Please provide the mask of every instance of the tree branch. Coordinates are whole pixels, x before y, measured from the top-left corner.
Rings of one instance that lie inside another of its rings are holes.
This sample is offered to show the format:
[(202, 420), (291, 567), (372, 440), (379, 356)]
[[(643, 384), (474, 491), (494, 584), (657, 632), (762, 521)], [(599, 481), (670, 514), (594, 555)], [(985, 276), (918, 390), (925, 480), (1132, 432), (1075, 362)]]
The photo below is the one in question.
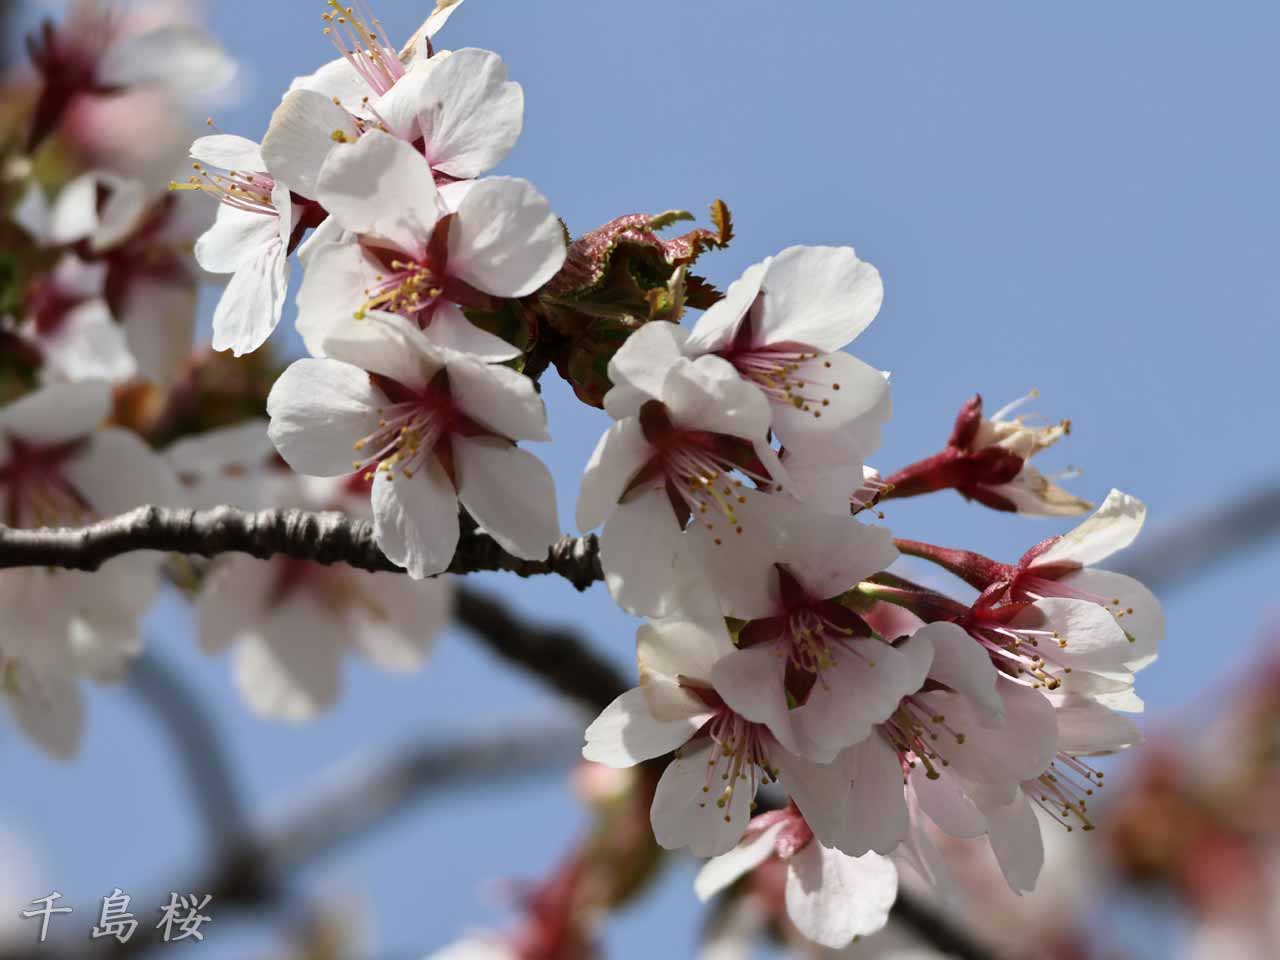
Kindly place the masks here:
[[(110, 559), (135, 551), (150, 550), (211, 557), (228, 552), (247, 553), (262, 560), (281, 555), (328, 565), (340, 563), (371, 572), (404, 572), (384, 555), (376, 543), (372, 524), (337, 512), (318, 513), (294, 509), (249, 512), (229, 507), (200, 510), (143, 507), (81, 528), (16, 529), (0, 526), (0, 569), (36, 565), (93, 572)], [(508, 571), (523, 577), (558, 574), (580, 590), (603, 578), (595, 535), (580, 538), (564, 537), (551, 547), (545, 560), (525, 560), (509, 554), (490, 535), (465, 529), (448, 572), (460, 574), (483, 571)]]

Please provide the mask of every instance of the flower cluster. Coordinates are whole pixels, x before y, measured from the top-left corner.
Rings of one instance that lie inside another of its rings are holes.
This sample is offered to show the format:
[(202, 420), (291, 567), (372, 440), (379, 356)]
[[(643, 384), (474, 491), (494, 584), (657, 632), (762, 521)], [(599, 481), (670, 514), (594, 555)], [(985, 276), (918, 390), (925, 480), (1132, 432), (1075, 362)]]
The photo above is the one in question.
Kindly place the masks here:
[[(875, 505), (950, 488), (991, 509), (1062, 517), (1091, 509), (1028, 463), (1070, 430), (965, 403), (943, 450), (886, 477), (870, 465), (891, 412), (889, 376), (845, 351), (880, 313), (881, 275), (849, 247), (792, 246), (750, 267), (722, 293), (690, 269), (734, 236), (727, 208), (716, 202), (712, 228), (660, 238), (685, 212), (623, 216), (573, 241), (545, 198), (525, 179), (491, 175), (523, 132), (523, 93), (495, 52), (438, 49), (434, 40), (461, 0), (442, 0), (409, 42), (398, 47), (365, 9), (329, 0), (324, 27), (339, 56), (290, 85), (259, 140), (212, 132), (191, 144), (188, 171), (165, 192), (97, 167), (45, 189), (32, 160), (80, 101), (158, 87), (177, 98), (194, 61), (212, 78), (221, 62), (199, 32), (154, 28), (89, 47), (78, 34), (50, 28), (31, 46), (41, 77), (27, 154), (4, 158), (10, 226), (27, 237), (22, 283), (5, 288), (0, 406), (0, 504), (8, 527), (68, 526), (144, 504), (331, 507), (371, 521), (379, 548), (409, 576), (354, 573), (292, 560), (223, 559), (194, 577), (203, 647), (236, 647), (235, 679), (254, 711), (300, 721), (336, 699), (343, 655), (355, 649), (391, 670), (418, 667), (449, 611), (448, 572), (463, 530), (475, 527), (513, 557), (539, 561), (561, 534), (552, 474), (522, 443), (551, 439), (538, 380), (551, 367), (612, 419), (585, 468), (575, 514), (582, 534), (598, 529), (602, 576), (614, 601), (644, 622), (635, 638), (640, 685), (619, 697), (586, 730), (585, 758), (615, 768), (671, 757), (653, 787), (650, 823), (658, 844), (709, 858), (696, 889), (706, 899), (756, 870), (783, 874), (790, 921), (815, 943), (836, 949), (885, 926), (902, 868), (942, 885), (947, 869), (928, 831), (986, 840), (1013, 891), (1032, 889), (1044, 858), (1037, 808), (1068, 829), (1091, 828), (1090, 802), (1103, 777), (1087, 759), (1136, 743), (1134, 675), (1155, 658), (1164, 626), (1159, 604), (1140, 583), (1094, 566), (1136, 538), (1146, 513), (1140, 501), (1117, 490), (1077, 529), (1034, 546), (1015, 563), (904, 538), (869, 520)], [(161, 559), (134, 554), (92, 576), (38, 570), (0, 573), (0, 610), (24, 610), (20, 628), (0, 634), (0, 679), (20, 722), (57, 753), (71, 750), (80, 723), (75, 676), (113, 677), (138, 649), (137, 622), (159, 580)], [(190, 356), (196, 265), (226, 280), (212, 323), (212, 354)], [(284, 318), (295, 254), (302, 271), (295, 326), (309, 354), (276, 374), (267, 343)], [(974, 588), (963, 601), (889, 571), (905, 555), (938, 565)], [(581, 891), (567, 880), (534, 909), (538, 957)], [(151, 49), (146, 71), (121, 71)]]

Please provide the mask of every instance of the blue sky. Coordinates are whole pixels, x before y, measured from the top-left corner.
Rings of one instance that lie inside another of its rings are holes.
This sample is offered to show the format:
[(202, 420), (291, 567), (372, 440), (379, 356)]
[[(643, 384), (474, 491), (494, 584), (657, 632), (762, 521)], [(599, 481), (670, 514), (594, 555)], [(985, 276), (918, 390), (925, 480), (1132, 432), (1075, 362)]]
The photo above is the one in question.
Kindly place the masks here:
[[(533, 180), (576, 234), (623, 213), (685, 207), (701, 214), (716, 196), (732, 206), (739, 239), (699, 265), (722, 288), (750, 264), (793, 243), (851, 244), (885, 275), (886, 306), (854, 348), (861, 358), (893, 372), (895, 414), (876, 464), (889, 471), (937, 449), (959, 404), (977, 390), (995, 408), (1036, 386), (1040, 412), (1075, 424), (1068, 443), (1047, 455), (1048, 468), (1081, 467), (1071, 489), (1099, 501), (1113, 485), (1146, 499), (1156, 529), (1280, 475), (1274, 384), (1278, 353), (1280, 127), (1274, 122), (1280, 8), (1260, 0), (1212, 7), (1182, 1), (1057, 4), (715, 0), (614, 3), (469, 0), (440, 37), (445, 47), (483, 46), (500, 52), (526, 91), (526, 134), (501, 171)], [(90, 903), (117, 885), (142, 896), (201, 860), (201, 840), (162, 735), (123, 690), (93, 694), (90, 734), (78, 762), (52, 765), (11, 733), (0, 737), (6, 780), (0, 822), (27, 835), (44, 863), (29, 897), (56, 885), (76, 903)], [(388, 830), (342, 851), (306, 874), (306, 888), (340, 897), (342, 911), (369, 913), (381, 957), (416, 957), (470, 928), (504, 921), (495, 878), (543, 874), (586, 824), (557, 776), (510, 788), (438, 795)], [(149, 642), (190, 677), (232, 746), (246, 796), (263, 810), (286, 804), (308, 778), (345, 756), (378, 753), (410, 739), (520, 723), (565, 709), (450, 631), (424, 674), (394, 679), (353, 663), (343, 704), (317, 724), (297, 730), (252, 719), (234, 696), (225, 664), (200, 657), (181, 604), (167, 603), (149, 622)], [(1262, 625), (1279, 617), (1273, 576), (1280, 544), (1270, 544), (1164, 596), (1171, 628), (1159, 662), (1140, 678), (1150, 723), (1168, 719), (1256, 650)], [(258, 138), (288, 79), (329, 59), (317, 2), (227, 2), (211, 7), (213, 29), (250, 71), (247, 101), (216, 116), (220, 129)], [(993, 514), (949, 494), (891, 506), (886, 520), (898, 534), (1013, 558), (1064, 524)], [(688, 956), (700, 921), (684, 862), (650, 898), (613, 919), (606, 934), (612, 957)], [(478, 577), (535, 617), (573, 622), (619, 662), (628, 662), (634, 626), (598, 587), (579, 600), (567, 585)], [(570, 530), (578, 473), (607, 420), (577, 403), (551, 375), (546, 382), (555, 443), (541, 451), (556, 473), (562, 519)], [(430, 4), (374, 0), (391, 36), (408, 36)], [(202, 948), (207, 956), (239, 957), (262, 939), (227, 922)]]

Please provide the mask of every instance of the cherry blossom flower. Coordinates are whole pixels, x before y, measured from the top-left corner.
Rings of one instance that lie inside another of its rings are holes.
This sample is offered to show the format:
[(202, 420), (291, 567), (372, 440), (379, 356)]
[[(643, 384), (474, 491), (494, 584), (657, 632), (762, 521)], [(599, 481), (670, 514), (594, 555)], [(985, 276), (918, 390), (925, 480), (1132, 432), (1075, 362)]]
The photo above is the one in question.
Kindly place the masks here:
[(1063, 490), (1029, 464), (1029, 460), (1069, 433), (1071, 422), (1039, 426), (1029, 424), (1024, 416), (1008, 420), (1003, 418), (1038, 393), (1033, 392), (987, 418), (982, 415), (982, 398), (976, 395), (962, 407), (947, 445), (941, 452), (898, 471), (886, 481), (894, 488), (888, 495), (900, 498), (950, 488), (995, 510), (1045, 516), (1070, 516), (1085, 512), (1093, 506)]
[(795, 495), (837, 513), (848, 512), (850, 497), (860, 485), (863, 460), (880, 445), (880, 428), (892, 412), (885, 375), (841, 350), (874, 320), (884, 297), (879, 273), (848, 248), (797, 246), (750, 267), (721, 300), (704, 313), (684, 344), (690, 357), (711, 353), (728, 360), (743, 378), (756, 385), (771, 401), (772, 428), (787, 451)]
[(116, 96), (138, 88), (158, 88), (170, 104), (195, 101), (226, 87), (237, 73), (238, 66), (206, 31), (154, 3), (123, 16), (93, 0), (84, 0), (75, 5), (71, 15), (60, 27), (47, 20), (27, 44), (42, 83), (40, 99), (35, 108), (29, 147), (31, 151), (56, 129), (75, 100), (88, 96)]
[(536, 291), (562, 266), (566, 249), (563, 230), (545, 200), (525, 181), (497, 176), (470, 184), (454, 214), (445, 207), (426, 159), (408, 144), (380, 131), (369, 131), (354, 145), (339, 145), (325, 163), (318, 181), (319, 201), (347, 235), (312, 252), (300, 296), (298, 328), (313, 355), (327, 355), (326, 342), (374, 311), (398, 314), (415, 322), (435, 344), (499, 362), (519, 355), (519, 349), (471, 324), (463, 309), (490, 307), (491, 297), (520, 298)]
[(268, 400), (271, 438), (286, 461), (298, 472), (314, 476), (341, 476), (357, 471), (372, 479), (372, 504), (377, 541), (388, 557), (418, 579), (442, 572), (451, 562), (459, 537), (458, 504), (507, 550), (522, 558), (541, 559), (558, 535), (554, 489), (549, 471), (535, 456), (515, 446), (515, 440), (549, 440), (544, 406), (531, 381), (506, 367), (486, 365), (472, 357), (437, 347), (408, 321), (390, 314), (372, 313), (362, 322), (351, 324), (343, 337), (326, 341), (332, 358), (298, 360), (277, 380)]
[(339, 56), (312, 74), (296, 78), (290, 86), (290, 91), (307, 90), (316, 92), (357, 115), (368, 108), (369, 102), (390, 93), (406, 74), (433, 56), (431, 41), (461, 4), (463, 0), (437, 0), (436, 6), (405, 46), (399, 52), (392, 44), (378, 20), (362, 10), (330, 0), (327, 5), (333, 9), (323, 15), (326, 22), (325, 34), (338, 50)]
[(715, 533), (703, 526), (689, 530), (690, 548), (711, 585), (725, 615), (743, 623), (736, 638), (738, 648), (716, 664), (711, 675), (719, 693), (732, 708), (754, 722), (763, 723), (791, 750), (819, 763), (830, 763), (842, 749), (860, 741), (897, 709), (901, 698), (921, 688), (933, 653), (923, 634), (898, 648), (884, 641), (853, 611), (839, 602), (841, 597), (864, 578), (887, 568), (898, 556), (887, 531), (817, 512), (795, 502), (775, 501), (771, 523), (754, 524), (727, 549), (714, 545)]
[(136, 374), (136, 364), (128, 346), (123, 328), (116, 324), (105, 299), (106, 266), (83, 261), (73, 253), (66, 253), (52, 273), (37, 280), (28, 294), (28, 319), (19, 328), (19, 334), (39, 350), (42, 358), (41, 375), (43, 379), (72, 381), (89, 379), (126, 380)]
[(1126, 575), (1093, 568), (1095, 564), (1132, 543), (1140, 533), (1145, 517), (1145, 505), (1137, 498), (1113, 489), (1095, 513), (1068, 534), (1045, 541), (1028, 551), (1010, 573), (1006, 595), (1014, 601), (1037, 600), (1054, 597), (1084, 600), (1100, 605), (1112, 614), (1128, 636), (1131, 646), (1131, 657), (1125, 662), (1129, 669), (1136, 670), (1154, 661), (1165, 630), (1164, 614), (1158, 601), (1143, 584)]
[(80, 305), (89, 291), (99, 294), (119, 332), (108, 331), (102, 324), (108, 317), (95, 307), (98, 322), (87, 328), (79, 323), (45, 323), (49, 337), (41, 337), (38, 323), (33, 332), (44, 350), (52, 350), (54, 366), (64, 366), (67, 351), (75, 353), (74, 375), (120, 379), (128, 375), (117, 341), (122, 334), (135, 373), (158, 382), (169, 382), (190, 350), (194, 332), (196, 304), (196, 272), (190, 264), (190, 244), (208, 223), (198, 209), (171, 195), (154, 196), (142, 183), (102, 170), (92, 170), (65, 185), (51, 204), (39, 187), (32, 184), (15, 212), (15, 220), (44, 247), (73, 247), (72, 253), (87, 265), (67, 291), (60, 288), (63, 278), (55, 274), (53, 288), (34, 291), (37, 304), (52, 292), (55, 309), (69, 299)]
[(246, 422), (180, 438), (163, 452), (183, 488), (183, 501), (188, 506), (199, 510), (228, 505), (251, 510), (266, 509), (276, 505), (292, 506), (280, 492), (281, 485), (296, 488), (300, 481), (280, 465), (273, 445), (268, 434), (268, 420), (254, 419)]
[(846, 816), (849, 776), (845, 766), (815, 764), (787, 750), (765, 725), (750, 721), (729, 707), (714, 684), (715, 663), (735, 650), (717, 611), (697, 610), (695, 620), (658, 620), (641, 627), (636, 641), (641, 676), (640, 686), (620, 696), (588, 727), (583, 757), (613, 767), (625, 767), (676, 751), (657, 786), (650, 818), (658, 843), (669, 850), (687, 846), (696, 855), (710, 858), (730, 850), (744, 833), (757, 787), (776, 780), (783, 786), (819, 836), (839, 834)]
[[(138, 622), (158, 587), (158, 556), (140, 552), (112, 560), (94, 574), (29, 568), (0, 572), (0, 605), (7, 628), (0, 636), (1, 676), (11, 706), (24, 729), (53, 754), (64, 757), (75, 751), (83, 714), (73, 680), (79, 674), (103, 680), (118, 679), (128, 659), (139, 652)], [(49, 385), (0, 408), (0, 521), (11, 527), (81, 524), (96, 517), (112, 516), (143, 503), (170, 505), (177, 501), (173, 477), (161, 460), (133, 432), (99, 426), (109, 411), (111, 392), (105, 381)]]
[[(436, 636), (450, 617), (451, 586), (445, 578), (421, 583), (395, 573), (368, 573), (341, 565), (328, 566), (283, 557), (264, 562), (244, 555), (221, 560), (211, 572), (197, 603), (200, 643), (206, 653), (219, 653), (234, 645), (234, 681), (248, 705), (260, 715), (296, 722), (308, 720), (335, 703), (340, 692), (342, 663), (348, 652), (361, 653), (382, 669), (401, 673), (416, 670), (424, 663)], [(279, 505), (316, 510), (353, 508), (357, 515), (368, 510), (368, 500), (356, 498), (343, 481), (310, 481), (299, 478), (274, 484), (271, 492)]]
[(770, 520), (771, 496), (752, 497), (744, 479), (760, 489), (776, 490), (786, 475), (768, 442), (769, 408), (763, 394), (719, 357), (707, 356), (692, 361), (682, 355), (682, 331), (673, 325), (657, 321), (634, 332), (609, 364), (610, 378), (616, 386), (605, 396), (606, 408), (618, 421), (602, 436), (586, 468), (577, 508), (577, 524), (585, 532), (603, 523), (601, 557), (608, 586), (616, 602), (634, 614), (671, 616), (697, 569), (683, 532), (690, 522), (711, 526), (713, 541), (738, 538), (748, 525), (763, 523), (782, 536), (785, 527)]
[(290, 188), (270, 175), (258, 144), (241, 137), (221, 134), (200, 138), (191, 148), (197, 174), (175, 188), (198, 189), (221, 201), (214, 225), (196, 242), (195, 253), (200, 266), (211, 273), (232, 275), (213, 316), (213, 347), (240, 356), (253, 352), (267, 340), (281, 319), (287, 291), (289, 269), (288, 256), (294, 238), (295, 210)]
[(818, 844), (802, 815), (793, 806), (754, 817), (736, 848), (709, 861), (696, 877), (695, 892), (704, 902), (771, 858), (778, 858), (788, 864), (785, 893), (788, 918), (809, 939), (828, 948), (843, 948), (855, 938), (870, 935), (884, 927), (897, 894), (898, 876), (892, 861), (872, 852), (856, 858)]

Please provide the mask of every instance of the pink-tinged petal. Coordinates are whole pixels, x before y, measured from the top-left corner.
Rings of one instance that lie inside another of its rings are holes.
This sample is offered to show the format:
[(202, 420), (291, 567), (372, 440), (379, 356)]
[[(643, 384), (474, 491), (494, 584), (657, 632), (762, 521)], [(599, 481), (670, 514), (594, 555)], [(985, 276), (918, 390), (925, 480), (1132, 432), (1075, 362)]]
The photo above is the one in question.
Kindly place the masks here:
[(659, 321), (646, 323), (629, 335), (623, 344), (610, 360), (608, 370), (609, 378), (615, 389), (630, 387), (640, 391), (650, 399), (663, 399), (663, 384), (670, 370), (684, 360), (684, 348), (687, 332), (676, 324)]
[(195, 161), (210, 167), (243, 173), (264, 173), (267, 169), (260, 144), (240, 136), (224, 134), (216, 134), (196, 139), (190, 149), (190, 155)]
[(848, 946), (854, 938), (874, 933), (885, 926), (897, 894), (897, 871), (890, 860), (871, 852), (856, 858), (811, 843), (790, 860), (786, 888), (786, 903), (789, 917), (803, 935), (820, 945), (836, 949)]
[(886, 528), (863, 524), (849, 517), (834, 517), (801, 507), (790, 511), (795, 518), (806, 518), (802, 521), (792, 521), (789, 525), (795, 534), (786, 542), (785, 564), (813, 598), (826, 599), (839, 596), (867, 577), (887, 569), (900, 556), (890, 533)]
[(297, 90), (309, 90), (320, 94), (330, 100), (338, 100), (343, 108), (352, 113), (360, 113), (366, 107), (365, 98), (370, 97), (375, 93), (347, 58), (339, 57), (323, 66), (312, 74), (295, 78), (290, 87), (290, 92)]
[(750, 266), (739, 279), (730, 284), (723, 299), (704, 312), (695, 325), (688, 339), (687, 350), (691, 356), (724, 351), (733, 344), (741, 323), (757, 300), (767, 269), (773, 258), (769, 258), (764, 261)]
[(1135, 676), (1128, 670), (1097, 672), (1074, 670), (1063, 677), (1060, 687), (1052, 693), (1052, 697), (1077, 695), (1090, 698), (1112, 709), (1140, 713), (1145, 707), (1134, 691)]
[(1142, 739), (1141, 733), (1133, 722), (1093, 700), (1075, 695), (1069, 695), (1056, 704), (1059, 751), (1073, 755), (1098, 756), (1116, 752), (1138, 744)]
[(774, 852), (774, 844), (779, 833), (787, 826), (786, 821), (779, 822), (754, 834), (748, 833), (739, 844), (729, 851), (708, 861), (702, 868), (695, 879), (694, 890), (700, 901), (706, 902), (770, 858)]
[(76, 383), (48, 384), (0, 408), (0, 434), (9, 433), (30, 441), (45, 444), (59, 444), (80, 438), (92, 432), (107, 416), (111, 409), (112, 391), (110, 384), (104, 381), (85, 381)]
[(468, 48), (455, 51), (428, 68), (420, 93), (418, 121), (425, 145), (425, 153), (433, 168), (458, 179), (472, 179), (493, 168), (505, 158), (519, 138), (523, 123), (524, 97), (520, 85), (507, 80), (507, 70), (501, 58), (490, 51)]
[(117, 382), (129, 379), (137, 372), (137, 366), (126, 342), (123, 329), (116, 324), (105, 301), (99, 299), (80, 304), (67, 314), (56, 337), (44, 339), (41, 344), (44, 354), (43, 376), (52, 379), (78, 380), (95, 379)]
[(935, 894), (945, 900), (954, 894), (954, 885), (945, 860), (932, 839), (913, 792), (908, 794), (909, 828), (906, 838), (891, 856), (900, 869), (905, 865)]
[(664, 490), (656, 489), (642, 492), (619, 504), (606, 523), (600, 538), (601, 560), (609, 590), (616, 603), (632, 614), (654, 617), (666, 617), (676, 612), (689, 582), (698, 580), (698, 570), (687, 550), (684, 539)]
[(622, 420), (637, 417), (644, 404), (653, 398), (648, 394), (637, 388), (626, 384), (618, 386), (614, 386), (607, 391), (603, 399), (604, 409), (614, 420)]
[(233, 674), (236, 685), (250, 708), (259, 715), (299, 723), (313, 718), (336, 702), (341, 684), (341, 669), (348, 642), (343, 620), (305, 596), (295, 595), (264, 618), (256, 629), (242, 639), (234, 654)]
[(427, 339), (441, 348), (469, 355), (489, 363), (503, 363), (521, 355), (521, 350), (499, 337), (482, 329), (469, 321), (460, 307), (452, 303), (440, 303), (434, 312), (430, 323), (424, 330)]
[(762, 393), (755, 387), (743, 380), (729, 363), (715, 356), (704, 356), (693, 362), (677, 364), (669, 370), (663, 382), (661, 398), (668, 408), (672, 419), (681, 427), (738, 437), (751, 441), (765, 438), (770, 422), (770, 408)]
[(997, 691), (997, 672), (986, 649), (976, 641), (962, 628), (952, 623), (938, 622), (922, 627), (915, 637), (927, 636), (934, 646), (934, 656), (929, 672), (929, 677), (968, 697), (994, 720), (1003, 720), (1003, 702)]
[(1049, 632), (1049, 636), (1038, 636), (1039, 652), (1051, 663), (1075, 669), (1096, 670), (1122, 669), (1133, 656), (1133, 646), (1116, 620), (1105, 608), (1089, 601), (1059, 598), (1046, 598), (1036, 602), (1011, 620), (1009, 625), (1016, 629), (1026, 629)]
[(280, 569), (278, 565), (247, 556), (231, 554), (221, 559), (214, 565), (205, 581), (196, 604), (196, 613), (201, 650), (209, 654), (219, 653), (256, 628), (267, 614), (271, 604), (272, 587)]
[(1165, 617), (1159, 601), (1142, 583), (1128, 576), (1103, 570), (1086, 568), (1063, 576), (1058, 580), (1064, 587), (1099, 598), (1129, 638), (1129, 650), (1124, 662), (1133, 671), (1150, 663), (1155, 657), (1165, 634)]
[(450, 274), (491, 295), (516, 298), (530, 295), (548, 282), (563, 265), (567, 250), (564, 229), (545, 198), (526, 181), (507, 177), (493, 177), (477, 182), (465, 196), (450, 227), (448, 269)]
[[(43, 189), (34, 182), (29, 184), (21, 199), (10, 213), (12, 220), (42, 246), (50, 241), (52, 209)], [(94, 204), (86, 202), (83, 206), (92, 217)]]
[(883, 372), (845, 353), (827, 353), (797, 364), (793, 379), (808, 381), (802, 393), (814, 401), (799, 408), (792, 403), (774, 401), (773, 406), (773, 425), (784, 446), (788, 446), (796, 439), (807, 435), (828, 436), (834, 432), (851, 429), (870, 438), (863, 452), (864, 457), (870, 455), (878, 444), (880, 427), (891, 416), (890, 388)]
[(159, 383), (167, 384), (172, 382), (191, 353), (195, 335), (198, 294), (196, 284), (185, 279), (173, 281), (141, 279), (131, 284), (120, 309), (120, 320), (129, 349), (142, 376)]
[(235, 273), (243, 264), (260, 260), (264, 253), (277, 245), (279, 226), (277, 218), (265, 213), (239, 209), (223, 204), (219, 208), (213, 225), (198, 240), (195, 246), (195, 256), (201, 268), (212, 273)]
[(438, 64), (434, 61), (422, 61), (413, 65), (381, 97), (377, 98), (373, 108), (364, 107), (361, 112), (374, 112), (388, 132), (400, 139), (410, 143), (417, 143), (422, 137), (418, 121), (418, 111), (422, 101), (422, 90), (428, 73)]
[(461, 206), (462, 202), (470, 191), (480, 181), (472, 180), (463, 180), (438, 185), (439, 195), (447, 213), (457, 213)]
[(90, 241), (90, 249), (96, 252), (111, 250), (132, 235), (141, 225), (143, 219), (150, 211), (153, 198), (145, 185), (138, 181), (100, 172), (97, 180), (107, 191), (107, 198), (98, 211), (98, 224)]
[(11, 661), (12, 677), (7, 701), (19, 726), (42, 748), (56, 759), (66, 760), (75, 755), (83, 738), (84, 722), (84, 709), (78, 688), (72, 679), (55, 671), (36, 672), (21, 660)]
[[(298, 309), (296, 328), (309, 352), (316, 356), (324, 356), (324, 346), (329, 339), (347, 336), (353, 326), (361, 322), (355, 319), (367, 297), (365, 293), (376, 285), (381, 272), (379, 265), (366, 255), (357, 242), (332, 242), (314, 250), (305, 271), (297, 299)], [(326, 224), (337, 222), (327, 219)]]
[(264, 344), (277, 327), (282, 316), (286, 298), (289, 268), (286, 249), (283, 244), (275, 243), (257, 252), (257, 256), (240, 264), (225, 288), (214, 314), (212, 346), (217, 351), (229, 350), (237, 357), (252, 353)]
[(299, 473), (317, 476), (341, 476), (351, 473), (357, 453), (354, 445), (377, 428), (379, 420), (378, 409), (388, 402), (362, 369), (335, 360), (304, 359), (295, 362), (278, 378), (268, 398), (267, 409), (271, 419), (269, 434), (281, 456)]
[(710, 684), (714, 665), (723, 657), (736, 652), (718, 610), (713, 614), (709, 611), (696, 619), (664, 619), (654, 620), (641, 626), (636, 637), (637, 657), (641, 685), (662, 681), (674, 686), (682, 677)]
[(170, 466), (134, 432), (110, 426), (96, 431), (79, 454), (67, 462), (65, 469), (66, 478), (81, 491), (98, 515), (109, 518), (141, 505), (175, 506), (180, 498), (176, 478)]
[[(666, 718), (655, 717), (642, 688), (634, 688), (616, 698), (585, 731), (584, 759), (616, 768), (625, 768), (668, 753), (685, 744), (712, 715), (705, 707), (682, 717)], [(696, 706), (690, 697), (690, 708)]]
[(861, 611), (860, 615), (869, 626), (887, 640), (893, 641), (903, 637), (911, 636), (925, 626), (924, 621), (912, 613), (897, 605), (885, 602), (874, 603), (868, 610)]
[(794, 722), (807, 746), (806, 755), (819, 762), (829, 762), (841, 751), (870, 737), (874, 725), (883, 722), (896, 711), (903, 697), (920, 690), (929, 661), (929, 640), (918, 634), (909, 641), (911, 651), (921, 654), (918, 658), (877, 639), (857, 639), (847, 642), (853, 651), (833, 650), (834, 663), (824, 668), (805, 703), (794, 710)]
[(320, 203), (343, 228), (353, 233), (382, 240), (399, 250), (416, 257), (423, 255), (441, 213), (432, 171), (424, 158), (410, 144), (374, 129), (354, 143), (336, 145), (321, 169), (316, 187)]
[(860, 856), (870, 851), (886, 854), (894, 850), (907, 835), (909, 822), (902, 767), (896, 752), (881, 735), (875, 734), (850, 751), (852, 780), (848, 815), (844, 830), (833, 845), (850, 856)]
[(422, 666), (452, 614), (452, 583), (447, 577), (419, 582), (394, 573), (366, 573), (351, 571), (351, 587), (356, 595), (348, 611), (351, 626), (349, 633), (355, 647), (381, 669), (396, 672), (413, 671)]
[(816, 843), (835, 845), (844, 837), (851, 816), (862, 816), (859, 811), (851, 810), (850, 775), (853, 755), (851, 750), (829, 764), (819, 764), (775, 746), (770, 752), (770, 761), (777, 770), (780, 783), (800, 811), (813, 831)]
[(883, 286), (878, 270), (859, 259), (850, 247), (791, 247), (778, 254), (770, 264), (763, 284), (764, 296), (757, 335), (765, 343), (794, 343), (825, 352), (838, 351), (858, 336), (877, 316), (883, 300)]
[(445, 571), (453, 559), (460, 534), (457, 493), (437, 460), (432, 456), (410, 477), (388, 471), (376, 471), (371, 498), (374, 514), (375, 536), (380, 547), (391, 561), (404, 568), (412, 579), (423, 579)]
[[(427, 41), (434, 37), (441, 30), (456, 11), (461, 7), (463, 0), (436, 0), (433, 10), (401, 51), (401, 57), (411, 62), (416, 62), (427, 55)], [(436, 55), (442, 56), (443, 52)]]
[(386, 377), (412, 389), (420, 389), (429, 384), (445, 365), (446, 355), (428, 340), (412, 321), (395, 314), (372, 311), (360, 321), (346, 324), (323, 337), (321, 344), (325, 356)]
[(505, 549), (517, 557), (534, 560), (545, 559), (551, 546), (560, 536), (554, 481), (546, 465), (534, 455), (504, 440), (489, 437), (469, 438), (455, 436), (452, 441), (458, 482), (458, 498), (481, 527)]
[(1130, 545), (1140, 533), (1145, 519), (1146, 509), (1142, 501), (1113, 488), (1103, 503), (1093, 515), (1057, 541), (1035, 560), (1033, 567), (1044, 564), (1075, 563), (1085, 567), (1095, 564)]
[(910, 775), (909, 783), (921, 810), (944, 832), (951, 836), (959, 838), (975, 838), (987, 833), (987, 822), (983, 814), (963, 790), (960, 778), (945, 771), (935, 778), (930, 778), (923, 765), (917, 765)]
[(1044, 861), (1044, 847), (1039, 822), (1032, 807), (1025, 794), (1020, 792), (1011, 804), (986, 810), (991, 847), (1006, 880), (1015, 894), (1033, 891)]
[(621, 499), (632, 479), (646, 463), (652, 451), (637, 420), (629, 418), (616, 423), (602, 435), (584, 471), (576, 512), (576, 519), (579, 531), (584, 533), (604, 523)]
[(309, 235), (297, 249), (297, 257), (304, 271), (309, 270), (311, 261), (318, 252), (331, 244), (340, 243), (355, 243), (355, 236), (344, 230), (338, 222), (329, 216)]
[(770, 645), (730, 652), (714, 664), (710, 677), (716, 691), (730, 708), (750, 721), (766, 725), (787, 751), (799, 752), (798, 740), (793, 727), (784, 683), (786, 663)]
[(450, 358), (448, 365), (450, 388), (456, 403), (472, 419), (504, 437), (514, 440), (549, 441), (545, 403), (529, 378), (507, 367), (485, 364), (467, 356)]
[(324, 95), (311, 90), (298, 90), (287, 93), (273, 114), (261, 147), (261, 158), (275, 180), (284, 182), (296, 193), (308, 199), (317, 198), (320, 170), (337, 143), (353, 142), (360, 137), (360, 131), (349, 113)]
[(693, 856), (714, 857), (726, 852), (734, 846), (743, 834), (749, 819), (753, 792), (746, 781), (739, 781), (725, 807), (718, 806), (723, 782), (709, 765), (712, 755), (712, 741), (708, 738), (701, 738), (681, 748), (667, 767), (657, 786), (651, 810), (651, 822), (656, 840), (663, 848), (673, 850), (688, 846)]

